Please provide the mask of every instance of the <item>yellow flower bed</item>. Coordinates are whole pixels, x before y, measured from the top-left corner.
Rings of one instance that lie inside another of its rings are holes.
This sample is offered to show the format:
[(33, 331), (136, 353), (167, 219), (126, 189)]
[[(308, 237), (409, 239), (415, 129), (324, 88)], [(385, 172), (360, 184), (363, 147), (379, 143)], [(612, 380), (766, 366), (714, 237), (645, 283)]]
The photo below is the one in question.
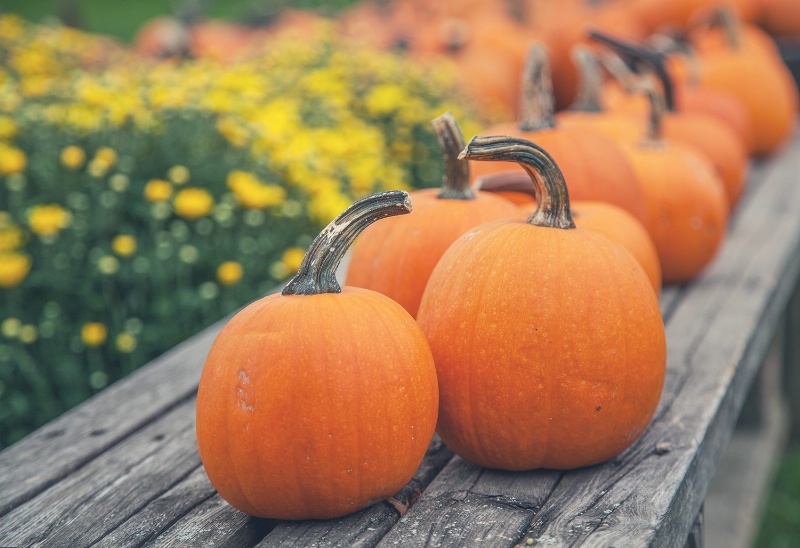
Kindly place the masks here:
[(279, 39), (234, 64), (198, 61), (155, 63), (138, 57), (110, 41), (65, 28), (28, 25), (13, 16), (0, 16), (0, 326), (0, 448), (233, 310), (272, 289), (295, 271), (313, 234), (356, 199), (378, 190), (438, 186), (441, 177), (440, 154), (429, 121), (449, 109), (457, 114), (468, 136), (476, 129), (448, 67), (418, 67), (392, 55), (352, 47), (338, 40), (323, 23), (312, 40)]

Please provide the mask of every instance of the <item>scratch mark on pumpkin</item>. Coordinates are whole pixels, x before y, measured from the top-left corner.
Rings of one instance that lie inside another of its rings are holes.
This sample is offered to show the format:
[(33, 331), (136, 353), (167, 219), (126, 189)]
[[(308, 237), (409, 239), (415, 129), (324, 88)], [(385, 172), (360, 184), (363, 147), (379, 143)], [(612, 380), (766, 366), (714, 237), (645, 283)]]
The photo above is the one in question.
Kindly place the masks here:
[(254, 406), (250, 405), (248, 406), (245, 401), (241, 401), (241, 406), (243, 410), (246, 410), (252, 412), (250, 413), (254, 412)]
[[(242, 384), (246, 384), (250, 382), (249, 376), (242, 370), (240, 370), (239, 373), (239, 377), (241, 380)], [(249, 362), (249, 357), (248, 360)]]

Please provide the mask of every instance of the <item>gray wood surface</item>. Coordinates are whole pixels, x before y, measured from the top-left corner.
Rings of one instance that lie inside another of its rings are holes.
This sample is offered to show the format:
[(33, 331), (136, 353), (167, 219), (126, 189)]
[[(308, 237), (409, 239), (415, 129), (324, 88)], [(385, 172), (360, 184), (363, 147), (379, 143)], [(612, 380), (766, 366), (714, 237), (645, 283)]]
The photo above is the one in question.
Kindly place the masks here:
[(338, 520), (283, 522), (248, 517), (230, 507), (214, 492), (198, 460), (194, 430), (194, 399), (202, 363), (221, 322), (13, 446), (0, 453), (0, 545), (81, 546), (414, 546), (525, 545), (529, 542), (550, 546), (684, 546), (700, 514), (708, 483), (729, 440), (742, 405), (800, 273), (800, 143), (796, 140), (789, 151), (754, 168), (751, 184), (734, 219), (723, 250), (706, 274), (688, 285), (666, 288), (660, 302), (667, 328), (668, 370), (664, 393), (654, 421), (638, 442), (611, 462), (570, 472), (543, 471), (508, 473), (483, 469), (457, 458), (435, 438), (414, 480), (397, 497), (395, 506), (385, 502)]

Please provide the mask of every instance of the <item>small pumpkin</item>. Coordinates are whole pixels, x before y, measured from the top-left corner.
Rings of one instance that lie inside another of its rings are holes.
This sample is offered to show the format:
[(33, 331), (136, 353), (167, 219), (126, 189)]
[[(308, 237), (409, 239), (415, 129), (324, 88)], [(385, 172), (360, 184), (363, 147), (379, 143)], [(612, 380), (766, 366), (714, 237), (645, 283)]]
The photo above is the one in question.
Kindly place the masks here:
[[(641, 189), (629, 162), (618, 143), (593, 128), (560, 125), (555, 115), (547, 52), (542, 44), (538, 43), (531, 47), (525, 71), (522, 78), (522, 91), (521, 116), (518, 122), (495, 125), (486, 130), (486, 134), (507, 135), (535, 141), (552, 155), (564, 173), (571, 195), (576, 199), (607, 201), (621, 207), (639, 219), (643, 219), (645, 214), (644, 201)], [(519, 165), (513, 162), (477, 162), (471, 168), (473, 180), (505, 171), (523, 172)]]
[(346, 284), (381, 292), (402, 305), (412, 316), (416, 316), (420, 301), (429, 277), (439, 259), (453, 241), (473, 227), (491, 220), (517, 216), (517, 209), (505, 200), (491, 193), (476, 191), (469, 187), (469, 164), (456, 159), (464, 145), (462, 134), (452, 114), (447, 112), (432, 122), (441, 146), (445, 170), (442, 188), (418, 190), (410, 193), (415, 205), (414, 215), (393, 218), (370, 227), (364, 232), (353, 247), (346, 277)]
[(224, 499), (244, 513), (262, 517), (285, 519), (321, 519), (339, 517), (394, 495), (411, 479), (426, 452), (436, 424), (438, 392), (435, 368), (427, 341), (415, 322), (401, 306), (379, 293), (359, 288), (339, 287), (334, 273), (349, 245), (364, 227), (378, 219), (411, 211), (407, 192), (391, 191), (370, 196), (353, 204), (326, 228), (311, 245), (298, 272), (281, 293), (259, 299), (236, 314), (219, 333), (204, 364), (197, 399), (197, 439), (200, 457), (211, 482)]
[(747, 110), (753, 134), (751, 154), (760, 157), (771, 155), (786, 144), (793, 134), (797, 125), (798, 107), (798, 89), (788, 69), (778, 56), (776, 46), (764, 32), (751, 25), (743, 24), (728, 10), (720, 9), (715, 20), (719, 24), (712, 28), (692, 33), (691, 38), (700, 59), (699, 78), (701, 86), (726, 91), (738, 98)]
[(651, 101), (647, 138), (634, 143), (627, 143), (624, 148), (638, 176), (645, 194), (648, 212), (644, 225), (654, 242), (658, 251), (664, 283), (676, 283), (691, 280), (710, 264), (722, 244), (726, 230), (729, 206), (724, 184), (708, 159), (691, 146), (663, 138), (661, 122), (664, 110), (663, 97), (652, 80), (644, 78), (640, 85)]
[[(605, 33), (591, 32), (592, 37), (618, 51), (629, 55), (637, 61), (651, 66), (653, 72), (658, 78), (664, 92), (666, 110), (661, 118), (663, 137), (669, 140), (687, 144), (695, 148), (708, 158), (711, 162), (724, 184), (730, 207), (737, 203), (745, 184), (748, 165), (748, 154), (744, 143), (731, 128), (712, 116), (701, 112), (681, 110), (677, 106), (674, 92), (676, 88), (664, 62), (664, 56), (648, 46), (617, 38)], [(638, 109), (644, 116), (650, 107), (644, 103), (636, 103)]]
[(483, 466), (508, 470), (544, 468), (569, 469), (605, 461), (625, 449), (644, 432), (655, 410), (663, 387), (666, 354), (664, 328), (655, 293), (640, 265), (621, 245), (597, 231), (574, 228), (565, 179), (552, 157), (532, 141), (511, 137), (474, 137), (461, 156), (473, 160), (515, 161), (524, 166), (535, 183), (539, 209), (527, 220), (498, 221), (476, 227), (453, 243), (431, 275), (417, 318), (430, 343), (437, 369), (441, 396), (437, 431), (448, 446), (465, 459)]

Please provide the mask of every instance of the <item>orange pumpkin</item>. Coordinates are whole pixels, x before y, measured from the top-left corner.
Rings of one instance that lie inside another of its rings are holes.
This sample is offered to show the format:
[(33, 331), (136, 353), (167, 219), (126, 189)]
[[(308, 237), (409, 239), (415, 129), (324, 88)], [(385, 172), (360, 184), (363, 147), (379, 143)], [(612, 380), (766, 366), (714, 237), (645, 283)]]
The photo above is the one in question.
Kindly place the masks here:
[(724, 185), (709, 160), (687, 145), (664, 139), (661, 132), (661, 120), (664, 109), (663, 100), (654, 83), (644, 80), (642, 85), (651, 98), (652, 110), (649, 120), (648, 137), (643, 141), (626, 144), (625, 149), (638, 176), (645, 194), (648, 212), (644, 225), (654, 242), (658, 251), (664, 283), (684, 282), (693, 278), (709, 265), (722, 243), (726, 229), (729, 207)]
[[(666, 110), (662, 118), (662, 130), (664, 138), (694, 147), (709, 159), (724, 184), (730, 207), (737, 203), (745, 184), (748, 165), (748, 155), (744, 144), (730, 128), (710, 115), (698, 112), (678, 110), (674, 97), (675, 87), (664, 62), (663, 55), (647, 46), (616, 38), (604, 33), (592, 32), (591, 37), (650, 66), (658, 78), (664, 91)], [(639, 111), (644, 115), (649, 108), (645, 103), (629, 101), (624, 104)]]
[(353, 248), (346, 278), (347, 285), (372, 289), (390, 297), (404, 307), (412, 316), (416, 316), (420, 301), (429, 277), (439, 259), (453, 241), (473, 227), (490, 220), (516, 217), (517, 209), (505, 200), (491, 193), (475, 191), (469, 187), (468, 163), (459, 161), (457, 157), (464, 145), (463, 138), (452, 114), (447, 113), (432, 122), (441, 145), (445, 166), (445, 175), (442, 188), (419, 190), (411, 193), (415, 206), (414, 215), (393, 218), (371, 227), (363, 233)]
[(437, 430), (446, 444), (464, 458), (485, 467), (513, 470), (544, 468), (569, 469), (605, 461), (625, 449), (643, 433), (656, 409), (664, 381), (666, 355), (664, 329), (655, 293), (640, 265), (624, 247), (596, 231), (576, 228), (571, 218), (567, 188), (558, 166), (543, 149), (524, 139), (509, 137), (474, 137), (462, 155), (471, 160), (517, 161), (525, 167), (536, 185), (539, 208), (528, 220), (497, 221), (477, 227), (457, 240), (442, 258), (430, 278), (417, 319), (429, 340), (437, 368), (441, 398)]
[(753, 136), (750, 152), (756, 156), (768, 156), (786, 144), (795, 131), (798, 113), (798, 89), (787, 67), (780, 61), (774, 45), (766, 34), (751, 25), (743, 25), (727, 11), (721, 9), (718, 19), (722, 25), (691, 35), (700, 59), (699, 76), (700, 85), (713, 89), (723, 90), (738, 98), (748, 112)]
[(757, 19), (758, 23), (766, 29), (771, 35), (778, 36), (786, 36), (795, 37), (800, 36), (800, 8), (796, 0), (752, 0), (756, 3)]
[(412, 478), (428, 447), (436, 423), (438, 400), (436, 372), (429, 346), (419, 327), (403, 308), (382, 294), (358, 288), (339, 288), (334, 273), (349, 244), (367, 224), (384, 217), (410, 212), (411, 206), (406, 192), (393, 191), (362, 198), (331, 223), (312, 244), (297, 274), (280, 294), (266, 296), (238, 312), (221, 331), (208, 354), (201, 376), (197, 400), (197, 438), (200, 457), (210, 480), (222, 497), (239, 510), (256, 516), (285, 519), (318, 519), (339, 517), (394, 495)]
[[(518, 123), (495, 125), (486, 130), (487, 134), (515, 136), (535, 141), (552, 155), (564, 173), (574, 199), (607, 201), (621, 207), (639, 219), (644, 219), (645, 211), (642, 191), (627, 159), (617, 143), (600, 132), (590, 128), (559, 125), (554, 114), (553, 99), (550, 82), (548, 57), (542, 44), (536, 44), (531, 49), (523, 78), (522, 115)], [(521, 168), (513, 162), (480, 162), (471, 167), (473, 180), (505, 171), (523, 172)]]

